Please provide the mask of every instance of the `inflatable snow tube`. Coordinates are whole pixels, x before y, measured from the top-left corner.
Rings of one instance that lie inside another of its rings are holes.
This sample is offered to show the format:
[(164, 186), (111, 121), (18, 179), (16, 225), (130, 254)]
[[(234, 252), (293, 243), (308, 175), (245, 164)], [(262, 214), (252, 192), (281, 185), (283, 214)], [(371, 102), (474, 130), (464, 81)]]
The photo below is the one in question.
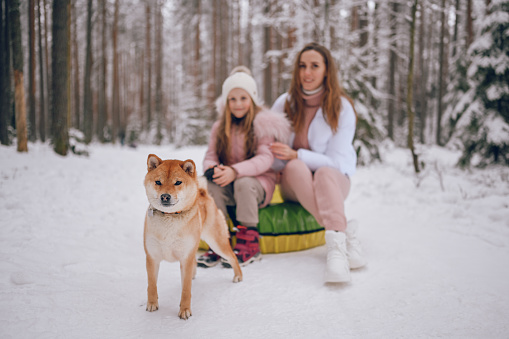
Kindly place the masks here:
[(258, 230), (260, 234), (260, 248), (262, 253), (280, 253), (304, 250), (325, 244), (325, 229), (318, 224), (313, 216), (298, 203), (288, 202), (272, 205), (259, 210), (259, 219)]
[[(259, 210), (259, 219), (258, 230), (260, 234), (260, 248), (262, 253), (280, 253), (303, 250), (323, 245), (325, 244), (325, 229), (318, 224), (313, 216), (298, 203), (288, 202), (283, 202), (276, 204), (270, 205)], [(234, 209), (229, 209), (229, 218), (227, 218), (228, 225), (232, 236), (231, 241), (233, 247), (236, 241), (234, 230), (234, 224), (237, 224)], [(200, 241), (200, 249), (204, 250), (208, 250), (208, 246), (204, 241)]]

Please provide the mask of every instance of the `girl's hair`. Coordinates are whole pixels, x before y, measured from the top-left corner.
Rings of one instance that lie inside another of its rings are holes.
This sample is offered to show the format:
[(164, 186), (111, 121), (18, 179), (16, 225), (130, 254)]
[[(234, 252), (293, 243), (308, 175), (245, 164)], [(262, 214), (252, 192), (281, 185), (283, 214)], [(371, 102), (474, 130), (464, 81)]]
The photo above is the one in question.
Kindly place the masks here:
[[(232, 115), (227, 101), (223, 114), (221, 118), (217, 134), (216, 143), (216, 151), (220, 163), (227, 165), (231, 165), (231, 137)], [(256, 143), (253, 123), (255, 115), (262, 109), (256, 105), (251, 97), (251, 105), (246, 115), (240, 120), (239, 125), (244, 135), (246, 159), (252, 158), (255, 154), (256, 148)]]
[(334, 61), (329, 50), (325, 47), (316, 43), (309, 43), (299, 52), (295, 60), (291, 84), (289, 90), (290, 100), (285, 102), (285, 111), (292, 122), (295, 132), (299, 132), (304, 126), (304, 103), (301, 80), (300, 79), (300, 60), (303, 53), (307, 51), (313, 50), (321, 54), (324, 60), (326, 69), (323, 83), (324, 93), (321, 107), (324, 112), (325, 119), (335, 133), (338, 127), (339, 115), (342, 108), (341, 96), (345, 97), (353, 106), (353, 102), (340, 85), (337, 75), (338, 71)]

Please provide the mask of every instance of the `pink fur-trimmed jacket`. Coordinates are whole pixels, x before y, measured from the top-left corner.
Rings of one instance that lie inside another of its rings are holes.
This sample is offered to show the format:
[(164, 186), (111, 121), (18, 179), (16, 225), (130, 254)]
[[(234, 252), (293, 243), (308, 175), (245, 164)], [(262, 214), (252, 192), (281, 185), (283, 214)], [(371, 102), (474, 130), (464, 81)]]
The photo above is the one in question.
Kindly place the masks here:
[[(255, 155), (249, 159), (246, 159), (245, 150), (245, 141), (243, 133), (237, 125), (232, 124), (231, 135), (231, 164), (229, 164), (237, 173), (237, 178), (249, 176), (257, 178), (265, 191), (265, 199), (260, 208), (269, 204), (272, 198), (276, 183), (276, 173), (271, 167), (274, 161), (274, 157), (269, 147), (272, 142), (277, 141), (287, 143), (291, 134), (290, 123), (287, 119), (285, 114), (271, 111), (264, 108), (257, 113), (253, 121), (256, 140), (256, 148)], [(212, 127), (209, 143), (203, 163), (204, 170), (215, 165), (220, 165), (216, 149), (216, 145), (217, 133), (220, 121), (216, 121)], [(222, 112), (220, 105), (218, 105), (218, 111)]]

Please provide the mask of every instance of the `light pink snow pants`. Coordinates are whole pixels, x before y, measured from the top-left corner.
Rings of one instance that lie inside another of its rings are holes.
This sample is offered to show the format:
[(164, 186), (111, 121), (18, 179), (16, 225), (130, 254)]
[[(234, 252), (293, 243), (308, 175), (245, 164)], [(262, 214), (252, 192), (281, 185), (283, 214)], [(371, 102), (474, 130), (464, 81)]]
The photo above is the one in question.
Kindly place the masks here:
[(314, 216), (318, 223), (327, 230), (332, 230), (345, 232), (347, 224), (344, 208), (344, 202), (350, 190), (350, 181), (348, 177), (337, 170), (329, 167), (321, 167), (313, 173), (304, 162), (298, 159), (293, 159), (287, 163), (282, 173), (281, 181), (280, 185), (282, 197), (286, 200), (299, 202), (302, 206)]

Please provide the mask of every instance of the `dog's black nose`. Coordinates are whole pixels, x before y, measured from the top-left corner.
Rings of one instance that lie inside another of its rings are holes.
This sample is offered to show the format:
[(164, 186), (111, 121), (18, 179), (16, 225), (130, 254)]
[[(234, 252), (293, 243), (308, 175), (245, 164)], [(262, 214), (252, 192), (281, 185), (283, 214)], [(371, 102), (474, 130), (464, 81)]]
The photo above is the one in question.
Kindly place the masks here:
[(171, 200), (171, 195), (167, 194), (162, 194), (160, 197), (162, 203), (165, 204), (169, 204)]

